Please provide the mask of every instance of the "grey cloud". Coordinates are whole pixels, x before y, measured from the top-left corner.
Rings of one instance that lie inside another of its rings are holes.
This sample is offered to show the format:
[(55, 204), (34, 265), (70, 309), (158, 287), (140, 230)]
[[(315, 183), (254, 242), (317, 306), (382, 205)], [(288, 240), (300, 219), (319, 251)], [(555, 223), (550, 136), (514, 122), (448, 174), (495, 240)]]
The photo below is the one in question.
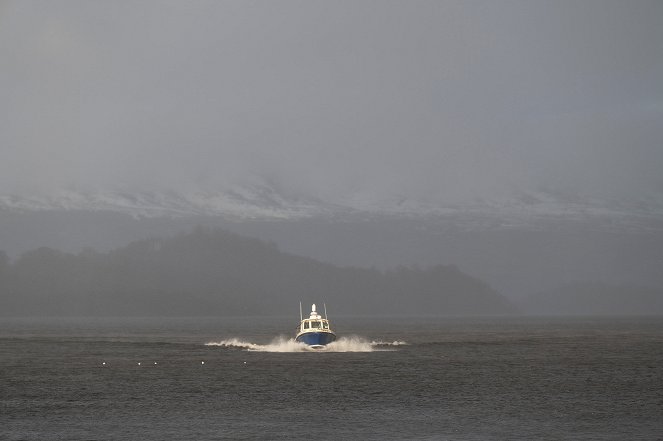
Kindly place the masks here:
[(437, 200), (454, 200), (543, 185), (569, 185), (578, 191), (628, 194), (661, 190), (663, 93), (663, 7), (660, 2), (522, 2), (518, 1), (482, 2), (327, 2), (305, 1), (259, 2), (130, 2), (7, 2), (0, 11), (0, 94), (0, 145), (5, 159), (0, 165), (0, 184), (3, 192), (46, 191), (56, 187), (199, 188), (214, 190), (258, 174), (294, 191), (309, 192), (334, 199), (360, 193), (385, 198), (398, 195)]

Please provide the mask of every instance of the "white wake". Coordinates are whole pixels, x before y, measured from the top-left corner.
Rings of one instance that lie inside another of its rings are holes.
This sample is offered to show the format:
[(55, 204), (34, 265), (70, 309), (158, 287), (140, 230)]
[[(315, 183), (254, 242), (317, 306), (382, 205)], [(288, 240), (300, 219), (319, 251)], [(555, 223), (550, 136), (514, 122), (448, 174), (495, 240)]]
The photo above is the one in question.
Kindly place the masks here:
[(369, 352), (395, 350), (392, 348), (408, 344), (402, 341), (385, 342), (381, 341), (369, 341), (363, 338), (356, 336), (342, 337), (335, 341), (319, 349), (312, 349), (307, 345), (282, 336), (267, 344), (258, 344), (245, 341), (237, 338), (233, 338), (215, 342), (209, 342), (204, 345), (209, 346), (217, 346), (221, 347), (242, 349), (247, 351), (266, 352)]

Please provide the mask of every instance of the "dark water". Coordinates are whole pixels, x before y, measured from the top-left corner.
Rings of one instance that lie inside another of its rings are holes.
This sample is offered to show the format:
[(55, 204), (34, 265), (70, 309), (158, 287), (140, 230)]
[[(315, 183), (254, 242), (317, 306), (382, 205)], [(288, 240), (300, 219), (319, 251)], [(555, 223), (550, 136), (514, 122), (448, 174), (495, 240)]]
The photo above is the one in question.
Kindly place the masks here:
[(663, 439), (663, 318), (380, 319), (338, 318), (332, 322), (342, 339), (340, 346), (329, 352), (306, 352), (284, 340), (271, 341), (280, 334), (288, 337), (298, 323), (290, 318), (207, 319), (0, 319), (0, 440), (152, 440), (263, 439), (372, 440), (395, 439), (449, 440), (516, 439), (593, 439), (608, 440)]

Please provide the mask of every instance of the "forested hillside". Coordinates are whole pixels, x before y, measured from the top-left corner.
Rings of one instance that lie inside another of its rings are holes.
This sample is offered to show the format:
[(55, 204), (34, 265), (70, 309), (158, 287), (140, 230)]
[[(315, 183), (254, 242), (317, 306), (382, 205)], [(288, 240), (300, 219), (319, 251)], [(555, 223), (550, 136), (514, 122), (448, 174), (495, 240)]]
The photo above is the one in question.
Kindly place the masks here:
[(53, 315), (58, 316), (228, 315), (291, 314), (298, 309), (298, 302), (327, 302), (336, 314), (502, 314), (515, 312), (514, 307), (498, 293), (481, 281), (465, 274), (453, 266), (437, 266), (425, 269), (403, 267), (388, 271), (336, 266), (282, 252), (273, 244), (219, 230), (199, 227), (190, 232), (167, 238), (153, 238), (137, 241), (108, 253), (87, 250), (77, 254), (67, 253), (48, 248), (41, 248), (28, 252), (12, 262), (3, 254), (0, 258), (0, 314), (7, 316)]

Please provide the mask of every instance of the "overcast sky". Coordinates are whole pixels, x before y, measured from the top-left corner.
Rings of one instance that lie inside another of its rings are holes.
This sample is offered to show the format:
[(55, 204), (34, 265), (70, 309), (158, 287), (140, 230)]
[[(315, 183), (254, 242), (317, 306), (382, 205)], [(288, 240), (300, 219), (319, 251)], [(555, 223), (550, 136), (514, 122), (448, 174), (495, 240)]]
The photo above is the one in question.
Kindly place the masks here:
[(663, 191), (663, 1), (439, 1), (68, 1), (0, 1), (0, 193), (41, 193), (63, 188), (89, 191), (167, 189), (217, 191), (232, 183), (266, 180), (288, 191), (338, 199), (360, 194), (378, 198), (407, 197), (437, 201), (454, 201), (542, 187), (585, 194), (631, 196)]

